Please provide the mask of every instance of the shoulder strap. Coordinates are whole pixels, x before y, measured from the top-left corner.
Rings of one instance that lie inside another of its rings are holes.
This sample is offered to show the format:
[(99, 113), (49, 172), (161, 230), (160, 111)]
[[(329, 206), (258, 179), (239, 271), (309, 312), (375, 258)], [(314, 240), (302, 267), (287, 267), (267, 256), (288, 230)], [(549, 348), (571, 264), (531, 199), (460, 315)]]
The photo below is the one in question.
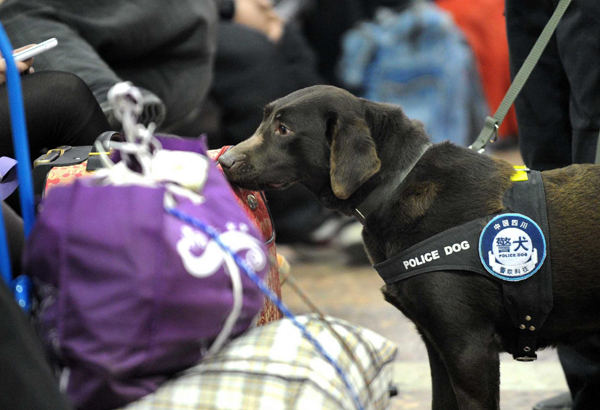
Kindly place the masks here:
[(446, 230), (427, 239), (382, 262), (374, 265), (375, 269), (387, 285), (424, 273), (448, 270), (468, 271), (481, 274), (485, 276), (490, 276), (486, 271), (481, 263), (478, 248), (480, 232), (494, 215), (489, 215)]
[[(489, 215), (439, 233), (374, 266), (381, 278), (389, 285), (421, 274), (439, 271), (467, 271), (481, 274), (500, 283), (503, 289), (503, 304), (517, 330), (513, 356), (517, 361), (530, 361), (536, 359), (537, 336), (553, 306), (552, 276), (551, 259), (547, 254), (537, 273), (523, 280), (513, 281), (500, 279), (489, 272), (483, 267), (480, 249), (482, 230), (495, 215)], [(541, 173), (537, 171), (530, 171), (528, 177), (514, 183), (503, 199), (509, 216), (514, 213), (523, 215), (535, 221), (543, 233), (545, 250), (549, 253), (549, 229), (547, 217), (545, 191)]]
[[(504, 305), (517, 329), (517, 340), (516, 349), (512, 356), (519, 361), (531, 361), (536, 359), (537, 337), (546, 319), (553, 307), (552, 273), (551, 258), (549, 253), (538, 272), (527, 280), (511, 283), (503, 282), (503, 291)], [(540, 171), (530, 171), (528, 183), (515, 183), (507, 193), (505, 199), (507, 210), (514, 211), (525, 215), (537, 222), (547, 241), (547, 251), (550, 252), (550, 235), (547, 217), (545, 189)]]
[(484, 149), (488, 142), (495, 140), (498, 129), (511, 106), (529, 77), (552, 36), (558, 24), (572, 0), (560, 0), (558, 6), (533, 47), (531, 51), (513, 81), (495, 114), (491, 117), (486, 118), (484, 127), (476, 140), (469, 148), (479, 152)]

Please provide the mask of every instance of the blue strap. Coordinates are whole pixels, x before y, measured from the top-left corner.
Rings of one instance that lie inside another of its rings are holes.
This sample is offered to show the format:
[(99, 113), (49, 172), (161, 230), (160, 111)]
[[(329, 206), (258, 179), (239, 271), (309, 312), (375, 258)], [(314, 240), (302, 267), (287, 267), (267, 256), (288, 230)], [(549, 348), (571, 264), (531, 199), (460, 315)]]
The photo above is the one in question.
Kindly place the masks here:
[(33, 187), (27, 130), (26, 128), (24, 108), (21, 86), (21, 79), (12, 55), (12, 47), (4, 29), (0, 23), (0, 50), (6, 62), (8, 97), (15, 155), (17, 162), (17, 171), (20, 187), (20, 193), (21, 211), (23, 216), (24, 224), (25, 237), (28, 237), (34, 224), (34, 200)]
[(12, 277), (12, 270), (9, 250), (4, 221), (3, 213), (0, 209), (0, 272), (2, 279), (6, 284), (8, 286), (10, 286)]
[(259, 288), (280, 310), (283, 314), (291, 320), (293, 324), (299, 328), (303, 335), (334, 368), (342, 380), (349, 392), (358, 410), (364, 409), (358, 393), (353, 386), (348, 377), (339, 364), (325, 349), (320, 342), (309, 333), (307, 328), (298, 321), (296, 317), (283, 302), (279, 299), (277, 295), (267, 287), (245, 260), (224, 244), (216, 230), (202, 221), (174, 208), (169, 208), (165, 210), (175, 217), (201, 230), (210, 236), (227, 254), (231, 256), (242, 269), (242, 270)]
[[(26, 239), (31, 232), (35, 221), (34, 208), (34, 195), (31, 168), (31, 160), (29, 154), (29, 148), (21, 86), (21, 79), (12, 55), (13, 48), (2, 25), (0, 23), (0, 51), (5, 59), (8, 97), (14, 149), (17, 162), (17, 174), (20, 186), (20, 196), (21, 210), (24, 222), (24, 232)], [(4, 221), (0, 211), (0, 267), (3, 279), (10, 287), (10, 281), (12, 277), (12, 269), (10, 263), (9, 250)], [(29, 306), (29, 294), (18, 292), (17, 301), (21, 306)], [(27, 282), (28, 278), (23, 277), (20, 282)], [(28, 287), (20, 287), (25, 290)]]

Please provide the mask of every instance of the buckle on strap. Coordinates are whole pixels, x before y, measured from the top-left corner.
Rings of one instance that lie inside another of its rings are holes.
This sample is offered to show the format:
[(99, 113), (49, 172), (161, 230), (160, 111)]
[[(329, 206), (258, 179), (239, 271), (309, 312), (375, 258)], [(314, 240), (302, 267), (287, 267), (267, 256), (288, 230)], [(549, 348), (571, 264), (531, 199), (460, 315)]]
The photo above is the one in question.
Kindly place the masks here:
[(513, 357), (516, 361), (528, 362), (537, 360), (536, 350), (537, 348), (537, 336), (539, 327), (541, 327), (540, 317), (533, 317), (528, 315), (523, 318), (523, 323), (518, 327), (517, 342), (517, 350)]
[(499, 125), (498, 119), (489, 116), (485, 119), (485, 123), (483, 128), (476, 140), (469, 146), (469, 148), (478, 152), (478, 153), (482, 153), (486, 145), (490, 142), (494, 142), (497, 140)]
[(65, 145), (49, 150), (45, 154), (34, 161), (34, 167), (38, 166), (38, 165), (47, 163), (52, 162), (56, 160), (66, 152), (73, 147)]
[(533, 356), (525, 356), (515, 357), (513, 358), (517, 361), (524, 362), (530, 362), (535, 361), (537, 360), (537, 356), (534, 352)]

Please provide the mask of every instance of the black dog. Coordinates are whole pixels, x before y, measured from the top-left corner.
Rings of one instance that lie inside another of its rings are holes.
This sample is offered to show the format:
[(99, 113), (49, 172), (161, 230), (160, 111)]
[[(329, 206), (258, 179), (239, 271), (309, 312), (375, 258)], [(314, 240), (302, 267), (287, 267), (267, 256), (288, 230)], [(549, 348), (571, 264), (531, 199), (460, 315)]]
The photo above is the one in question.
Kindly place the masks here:
[[(394, 196), (376, 205), (364, 222), (363, 239), (372, 263), (379, 263), (436, 234), (475, 219), (505, 211), (504, 196), (512, 185), (513, 167), (503, 161), (448, 143), (431, 146), (421, 124), (407, 118), (399, 107), (367, 101), (331, 86), (315, 86), (295, 92), (266, 106), (262, 123), (252, 138), (239, 144), (219, 159), (231, 182), (250, 189), (282, 189), (296, 182), (306, 185), (325, 206), (349, 215), (379, 186), (389, 186)], [(415, 323), (427, 347), (432, 372), (434, 409), (499, 410), (499, 352), (515, 353), (517, 332), (503, 304), (502, 286), (486, 277), (468, 272), (435, 271), (383, 287), (385, 298)], [(575, 165), (542, 174), (547, 200), (554, 297), (554, 306), (538, 336), (538, 347), (573, 343), (600, 331), (600, 262), (598, 246), (600, 238), (600, 166)], [(400, 176), (406, 177), (396, 190), (393, 182)]]

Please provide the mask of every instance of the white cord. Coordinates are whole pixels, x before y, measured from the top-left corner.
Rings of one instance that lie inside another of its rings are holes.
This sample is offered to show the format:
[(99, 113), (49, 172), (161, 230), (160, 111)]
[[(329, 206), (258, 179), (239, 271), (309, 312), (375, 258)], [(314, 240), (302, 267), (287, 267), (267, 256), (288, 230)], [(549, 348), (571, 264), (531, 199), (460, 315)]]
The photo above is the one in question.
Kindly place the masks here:
[(233, 304), (232, 309), (225, 322), (219, 334), (209, 349), (205, 357), (208, 357), (220, 351), (220, 350), (231, 335), (234, 327), (238, 320), (243, 306), (243, 287), (241, 281), (240, 270), (233, 258), (220, 249), (220, 251), (224, 253), (225, 267), (231, 278), (233, 290)]

